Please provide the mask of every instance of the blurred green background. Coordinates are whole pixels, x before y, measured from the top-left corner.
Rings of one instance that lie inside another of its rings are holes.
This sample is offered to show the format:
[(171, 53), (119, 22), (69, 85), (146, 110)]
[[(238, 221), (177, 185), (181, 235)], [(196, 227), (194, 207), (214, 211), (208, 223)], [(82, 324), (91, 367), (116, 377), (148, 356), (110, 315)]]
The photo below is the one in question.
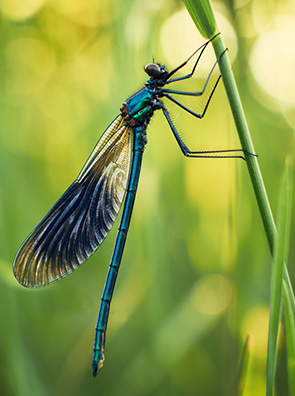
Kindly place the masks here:
[[(100, 249), (81, 269), (61, 282), (40, 290), (28, 290), (20, 286), (14, 278), (11, 269), (14, 256), (21, 243), (75, 178), (101, 134), (118, 113), (122, 103), (145, 83), (147, 78), (142, 67), (154, 58), (171, 69), (186, 59), (203, 41), (180, 0), (127, 1), (113, 0), (1, 0), (0, 5), (0, 270), (0, 395), (73, 395), (154, 395), (235, 396), (238, 369), (244, 343), (248, 334), (250, 354), (244, 396), (264, 395), (271, 258), (245, 164), (242, 160), (187, 159), (183, 157), (162, 114), (155, 114), (148, 131), (148, 139), (136, 203), (112, 305), (107, 336), (105, 366), (96, 379), (92, 379), (91, 364), (94, 331), (100, 299), (114, 243), (117, 223)], [(286, 155), (294, 152), (295, 100), (295, 1), (261, 0), (229, 0), (213, 3), (218, 23), (230, 56), (272, 207), (276, 213), (279, 183)], [(181, 109), (171, 106), (171, 115), (185, 141), (190, 141), (193, 149), (239, 148), (223, 85), (221, 81), (204, 120), (200, 121), (183, 115)], [(281, 328), (276, 385), (278, 395), (287, 396), (284, 336)], [(203, 77), (215, 60), (210, 47), (204, 56), (204, 69), (199, 71)], [(291, 242), (289, 271), (294, 282), (294, 246)]]

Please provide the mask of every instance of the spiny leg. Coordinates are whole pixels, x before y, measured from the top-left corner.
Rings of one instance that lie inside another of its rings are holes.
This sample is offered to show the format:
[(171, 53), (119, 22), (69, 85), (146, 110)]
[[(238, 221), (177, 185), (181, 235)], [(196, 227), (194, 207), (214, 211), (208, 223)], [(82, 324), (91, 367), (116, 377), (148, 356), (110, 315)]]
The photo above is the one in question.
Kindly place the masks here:
[(191, 78), (194, 73), (196, 68), (199, 61), (209, 42), (203, 44), (203, 46), (199, 48), (184, 62), (179, 66), (173, 70), (169, 73), (167, 78), (168, 80), (171, 76), (172, 75), (185, 66), (189, 61), (196, 53), (198, 51), (202, 48), (202, 50), (197, 59), (193, 67), (192, 71), (188, 74), (187, 75), (172, 79), (167, 81), (166, 84), (169, 84), (178, 81), (186, 79)]
[(245, 158), (241, 155), (210, 155), (215, 153), (216, 154), (240, 152), (250, 154), (248, 155), (258, 156), (255, 154), (251, 153), (246, 150), (242, 149), (230, 149), (220, 150), (198, 151), (193, 151), (188, 148), (185, 144), (181, 138), (172, 121), (168, 112), (168, 111), (164, 105), (160, 106), (167, 120), (175, 138), (182, 152), (186, 157), (199, 158), (239, 158), (245, 160)]
[(184, 67), (195, 54), (201, 49), (203, 49), (202, 50), (192, 70), (192, 72), (185, 76), (173, 79), (170, 80), (165, 83), (167, 84), (177, 81), (189, 78), (193, 75), (200, 58), (201, 58), (202, 55), (208, 44), (216, 37), (221, 33), (217, 33), (216, 35), (201, 46), (185, 61), (180, 65), (174, 69), (168, 74), (167, 79), (167, 80), (174, 74), (179, 70)]
[(196, 117), (200, 119), (202, 119), (206, 113), (208, 107), (212, 97), (214, 93), (221, 78), (221, 75), (220, 75), (217, 80), (212, 90), (204, 108), (203, 112), (200, 114), (195, 112), (191, 110), (187, 107), (182, 104), (177, 100), (168, 94), (164, 93), (163, 96), (167, 98), (186, 111)]
[[(217, 59), (214, 64), (212, 68), (201, 91), (197, 92), (191, 92), (175, 90), (168, 89), (162, 88), (164, 89), (160, 89), (160, 92), (164, 94), (167, 93), (171, 93), (189, 96), (202, 96), (206, 88), (214, 70), (217, 64), (221, 58), (227, 50), (226, 48), (226, 50), (222, 52), (222, 53)], [(185, 78), (188, 78), (192, 76), (192, 74), (188, 77), (185, 76)], [(182, 78), (178, 79), (180, 80), (184, 79)], [(177, 81), (176, 79), (173, 81)], [(167, 84), (169, 83), (168, 81)]]

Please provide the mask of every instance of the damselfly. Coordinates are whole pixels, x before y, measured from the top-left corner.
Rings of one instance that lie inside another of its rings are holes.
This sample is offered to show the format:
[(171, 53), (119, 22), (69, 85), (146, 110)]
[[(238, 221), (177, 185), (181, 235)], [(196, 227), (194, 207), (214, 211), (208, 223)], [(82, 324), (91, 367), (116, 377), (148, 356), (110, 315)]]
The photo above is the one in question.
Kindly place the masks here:
[[(201, 91), (193, 93), (166, 88), (169, 84), (191, 78), (194, 74), (199, 61), (210, 40), (197, 49), (187, 60), (170, 72), (162, 65), (155, 63), (146, 64), (145, 71), (149, 77), (144, 87), (125, 101), (120, 109), (120, 113), (105, 131), (76, 179), (20, 247), (14, 261), (14, 275), (24, 287), (34, 288), (44, 286), (59, 280), (75, 270), (92, 255), (105, 239), (115, 221), (125, 196), (124, 207), (101, 301), (95, 335), (93, 362), (93, 376), (102, 368), (104, 359), (105, 337), (111, 301), (128, 231), (138, 183), (143, 153), (147, 142), (146, 129), (155, 110), (162, 111), (183, 154), (188, 157), (230, 158), (244, 158), (238, 153), (243, 149), (214, 151), (192, 151), (185, 145), (175, 127), (161, 98), (167, 98), (187, 112), (200, 119), (204, 116), (221, 76), (216, 80), (202, 113), (198, 114), (182, 104), (173, 95), (201, 96), (205, 91), (214, 69), (220, 58), (215, 62)], [(181, 77), (173, 77), (197, 52), (199, 54), (190, 73)]]

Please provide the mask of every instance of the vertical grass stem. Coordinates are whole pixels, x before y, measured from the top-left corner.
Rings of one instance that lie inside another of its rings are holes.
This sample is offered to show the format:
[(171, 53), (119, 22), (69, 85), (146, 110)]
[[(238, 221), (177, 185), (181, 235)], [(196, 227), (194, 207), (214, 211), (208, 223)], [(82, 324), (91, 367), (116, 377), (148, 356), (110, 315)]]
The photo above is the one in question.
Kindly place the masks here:
[[(239, 137), (242, 148), (251, 153), (255, 153), (254, 148), (239, 94), (234, 77), (227, 54), (226, 52), (221, 58), (219, 62), (219, 66), (223, 81)], [(261, 172), (259, 166), (257, 157), (245, 153), (245, 157), (250, 177), (260, 213), (272, 257), (274, 254), (274, 249), (277, 233), (275, 224)], [(289, 291), (288, 295), (292, 296), (291, 305), (295, 315), (295, 304), (294, 295), (287, 268), (284, 265), (284, 282), (286, 287)], [(212, 41), (212, 44), (217, 58), (225, 49), (221, 34)]]

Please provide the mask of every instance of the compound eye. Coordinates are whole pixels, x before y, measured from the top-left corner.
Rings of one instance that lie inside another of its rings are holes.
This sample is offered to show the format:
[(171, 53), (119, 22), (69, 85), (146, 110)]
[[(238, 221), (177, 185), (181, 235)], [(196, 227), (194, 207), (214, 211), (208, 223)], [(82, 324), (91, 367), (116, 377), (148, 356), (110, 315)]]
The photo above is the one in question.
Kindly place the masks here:
[(160, 66), (154, 63), (148, 63), (144, 68), (145, 71), (149, 76), (154, 77), (158, 77), (162, 75), (162, 70), (161, 72)]

